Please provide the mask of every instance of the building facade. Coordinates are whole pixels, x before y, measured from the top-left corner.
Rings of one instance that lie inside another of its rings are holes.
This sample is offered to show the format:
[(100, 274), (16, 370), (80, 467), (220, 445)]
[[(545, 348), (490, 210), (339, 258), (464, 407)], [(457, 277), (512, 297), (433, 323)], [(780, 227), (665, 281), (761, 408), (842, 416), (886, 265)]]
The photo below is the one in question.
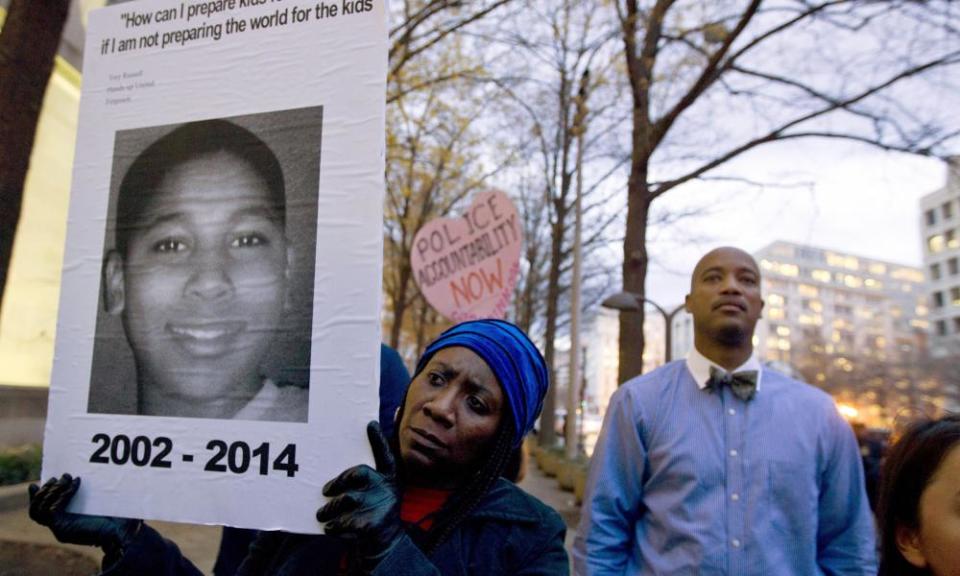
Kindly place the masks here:
[(920, 227), (922, 235), (924, 271), (927, 281), (927, 294), (930, 307), (930, 322), (931, 352), (938, 357), (955, 356), (960, 349), (960, 201), (960, 157), (952, 157), (948, 163), (947, 176), (944, 187), (920, 198)]
[(754, 253), (762, 274), (762, 288), (766, 305), (755, 334), (755, 345), (763, 361), (794, 367), (803, 379), (828, 391), (844, 408), (847, 415), (873, 426), (888, 427), (898, 419), (919, 414), (937, 414), (956, 404), (955, 393), (930, 369), (928, 343), (929, 314), (923, 270), (905, 265), (857, 256), (837, 251), (778, 241)]

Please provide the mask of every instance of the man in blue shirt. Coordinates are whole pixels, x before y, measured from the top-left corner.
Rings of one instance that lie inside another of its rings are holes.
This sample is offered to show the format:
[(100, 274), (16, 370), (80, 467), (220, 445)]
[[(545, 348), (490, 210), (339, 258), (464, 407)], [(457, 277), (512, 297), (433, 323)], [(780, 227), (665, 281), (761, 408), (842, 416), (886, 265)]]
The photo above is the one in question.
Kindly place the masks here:
[(612, 397), (592, 460), (582, 515), (573, 551), (576, 575), (863, 575), (876, 573), (874, 529), (865, 493), (860, 455), (852, 429), (839, 416), (830, 395), (761, 366), (753, 353), (752, 336), (763, 307), (758, 266), (750, 255), (736, 248), (718, 248), (705, 255), (695, 268), (685, 306), (694, 319), (694, 347), (685, 361), (676, 361), (625, 383)]

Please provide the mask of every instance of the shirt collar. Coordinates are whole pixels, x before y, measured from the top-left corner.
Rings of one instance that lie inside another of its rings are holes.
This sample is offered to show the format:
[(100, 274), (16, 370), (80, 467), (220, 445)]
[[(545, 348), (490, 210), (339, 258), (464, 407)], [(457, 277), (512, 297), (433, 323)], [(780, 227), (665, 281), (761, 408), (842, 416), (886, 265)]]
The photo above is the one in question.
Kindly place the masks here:
[[(714, 367), (722, 371), (727, 371), (711, 360), (710, 360), (701, 353), (693, 345), (688, 354), (686, 360), (686, 364), (689, 371), (700, 389), (704, 389), (710, 377), (710, 368)], [(755, 355), (751, 355), (746, 362), (731, 372), (736, 372), (753, 370), (757, 372), (757, 391), (759, 391), (762, 378), (762, 366)]]
[(239, 420), (263, 420), (270, 409), (277, 403), (280, 393), (279, 387), (271, 380), (267, 378), (263, 380), (263, 385), (260, 391), (242, 408), (234, 415), (232, 419)]

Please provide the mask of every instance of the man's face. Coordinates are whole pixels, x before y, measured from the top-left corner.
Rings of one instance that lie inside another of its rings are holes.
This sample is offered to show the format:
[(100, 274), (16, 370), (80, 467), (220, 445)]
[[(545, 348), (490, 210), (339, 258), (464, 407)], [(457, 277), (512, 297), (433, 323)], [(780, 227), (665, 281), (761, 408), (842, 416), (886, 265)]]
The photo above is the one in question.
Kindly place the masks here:
[(695, 331), (697, 335), (724, 345), (738, 345), (751, 338), (764, 304), (760, 292), (760, 275), (754, 260), (745, 252), (731, 248), (720, 248), (709, 253), (697, 264), (691, 283), (691, 291), (685, 301), (685, 309), (693, 315)]
[(288, 247), (283, 226), (263, 179), (245, 162), (228, 153), (220, 152), (193, 159), (170, 170), (145, 206), (129, 236), (126, 255), (112, 254), (107, 263), (107, 303), (111, 313), (121, 313), (127, 337), (135, 356), (140, 380), (163, 388), (163, 394), (200, 400), (219, 399), (238, 393), (243, 385), (259, 384), (259, 364), (275, 334), (285, 306), (287, 289)]

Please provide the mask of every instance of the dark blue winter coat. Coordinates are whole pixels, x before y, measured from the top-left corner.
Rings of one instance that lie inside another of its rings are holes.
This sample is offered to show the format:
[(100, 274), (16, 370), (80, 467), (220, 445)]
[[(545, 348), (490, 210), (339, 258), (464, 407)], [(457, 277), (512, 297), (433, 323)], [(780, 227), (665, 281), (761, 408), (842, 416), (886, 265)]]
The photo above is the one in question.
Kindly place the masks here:
[[(564, 576), (570, 573), (564, 542), (566, 527), (556, 512), (508, 481), (500, 479), (448, 538), (428, 557), (407, 536), (372, 574), (378, 576)], [(270, 575), (281, 576), (335, 575), (345, 547), (341, 540), (325, 536), (278, 533), (265, 533), (252, 545), (250, 554), (238, 571), (238, 576)], [(145, 526), (135, 543), (126, 550), (124, 556), (104, 574), (109, 576), (133, 574), (148, 576), (200, 576), (200, 572), (182, 556), (175, 544), (162, 538), (156, 531)]]

